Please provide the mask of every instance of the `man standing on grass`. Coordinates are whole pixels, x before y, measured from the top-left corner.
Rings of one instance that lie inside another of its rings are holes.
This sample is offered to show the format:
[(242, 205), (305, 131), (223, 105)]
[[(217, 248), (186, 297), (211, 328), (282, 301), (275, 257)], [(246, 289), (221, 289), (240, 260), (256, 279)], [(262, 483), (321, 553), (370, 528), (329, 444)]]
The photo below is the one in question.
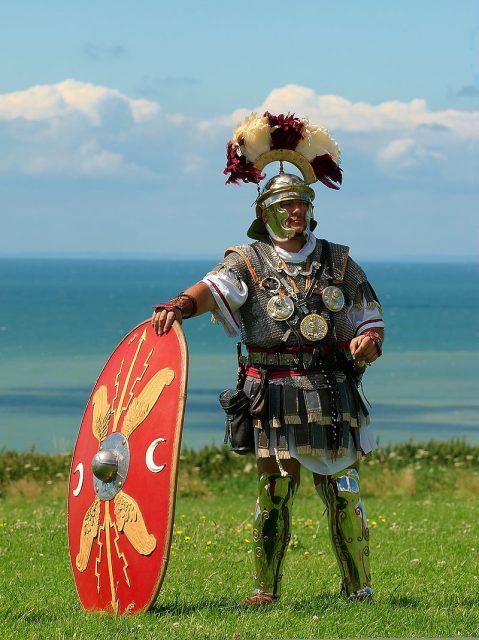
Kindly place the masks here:
[[(372, 599), (369, 559), (369, 531), (359, 492), (359, 459), (376, 447), (369, 425), (368, 413), (357, 388), (363, 370), (380, 356), (384, 332), (380, 304), (362, 269), (348, 255), (348, 247), (317, 239), (312, 232), (316, 225), (313, 215), (314, 192), (309, 185), (317, 180), (336, 190), (342, 181), (338, 146), (326, 130), (291, 115), (273, 115), (267, 112), (263, 116), (251, 115), (235, 131), (228, 145), (228, 182), (260, 182), (264, 177), (261, 170), (273, 161), (280, 161), (280, 173), (268, 181), (256, 201), (256, 217), (247, 234), (257, 242), (227, 249), (224, 260), (200, 281), (171, 301), (157, 305), (151, 320), (158, 334), (166, 333), (174, 322), (210, 311), (231, 337), (240, 334), (248, 354), (241, 362), (240, 385), (248, 398), (258, 469), (258, 493), (253, 526), (255, 570), (254, 594), (245, 601), (250, 606), (271, 604), (279, 598), (284, 556), (290, 539), (292, 504), (299, 485), (301, 465), (312, 472), (317, 493), (326, 506), (331, 541), (341, 574), (341, 591), (348, 599)], [(291, 163), (301, 171), (303, 178), (283, 171), (283, 160)]]

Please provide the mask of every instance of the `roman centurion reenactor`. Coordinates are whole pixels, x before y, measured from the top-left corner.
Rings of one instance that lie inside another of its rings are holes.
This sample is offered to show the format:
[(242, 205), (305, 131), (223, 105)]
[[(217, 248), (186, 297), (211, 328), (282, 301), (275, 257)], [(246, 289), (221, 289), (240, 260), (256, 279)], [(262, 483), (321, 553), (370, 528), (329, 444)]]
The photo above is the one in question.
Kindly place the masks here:
[[(368, 526), (360, 494), (359, 467), (361, 458), (375, 448), (367, 410), (357, 389), (364, 369), (380, 356), (384, 334), (380, 303), (363, 270), (349, 257), (349, 247), (314, 237), (313, 201), (316, 194), (309, 185), (318, 180), (334, 190), (343, 182), (338, 145), (326, 130), (293, 115), (273, 115), (267, 112), (262, 116), (253, 114), (237, 127), (228, 145), (226, 173), (230, 184), (239, 181), (261, 183), (264, 166), (280, 160), (280, 172), (268, 181), (256, 200), (256, 218), (247, 232), (255, 243), (229, 247), (222, 262), (196, 284), (171, 301), (156, 306), (151, 320), (158, 334), (168, 331), (174, 322), (210, 311), (229, 336), (240, 335), (248, 354), (241, 357), (237, 395), (232, 396), (229, 439), (234, 441), (236, 426), (244, 427), (245, 412), (249, 423), (238, 436), (247, 440), (234, 446), (240, 450), (251, 446), (256, 452), (258, 471), (258, 492), (253, 524), (253, 541), (255, 570), (253, 594), (245, 601), (248, 606), (271, 604), (279, 598), (284, 557), (291, 534), (292, 505), (299, 485), (301, 466), (312, 472), (317, 493), (326, 506), (331, 542), (341, 573), (341, 594), (352, 600), (372, 599)], [(283, 162), (291, 163), (300, 170), (302, 177), (283, 171)], [(227, 412), (228, 391), (221, 400)]]

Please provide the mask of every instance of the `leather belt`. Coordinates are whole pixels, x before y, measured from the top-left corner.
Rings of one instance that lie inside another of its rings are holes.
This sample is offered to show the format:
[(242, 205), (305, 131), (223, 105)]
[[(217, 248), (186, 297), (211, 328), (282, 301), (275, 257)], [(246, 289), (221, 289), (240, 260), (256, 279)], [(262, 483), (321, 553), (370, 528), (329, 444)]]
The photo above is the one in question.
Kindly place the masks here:
[[(280, 366), (293, 367), (298, 365), (300, 361), (298, 353), (279, 353), (257, 352), (250, 352), (247, 359), (248, 363), (265, 366)], [(303, 364), (305, 368), (309, 367), (312, 361), (313, 353), (303, 353)]]

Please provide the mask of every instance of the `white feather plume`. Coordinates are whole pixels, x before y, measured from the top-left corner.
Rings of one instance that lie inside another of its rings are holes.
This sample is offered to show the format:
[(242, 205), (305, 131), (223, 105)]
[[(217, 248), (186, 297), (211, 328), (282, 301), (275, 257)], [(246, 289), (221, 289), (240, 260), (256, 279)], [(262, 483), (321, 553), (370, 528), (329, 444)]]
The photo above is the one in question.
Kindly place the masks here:
[(340, 150), (337, 143), (327, 130), (319, 126), (312, 124), (307, 121), (303, 121), (305, 125), (303, 133), (304, 136), (297, 146), (296, 151), (304, 156), (309, 161), (313, 160), (316, 156), (320, 156), (325, 154), (329, 154), (338, 166), (340, 163)]
[(258, 156), (270, 150), (271, 142), (271, 128), (267, 117), (263, 116), (259, 116), (253, 112), (245, 121), (237, 126), (233, 134), (232, 141), (236, 143), (240, 148), (241, 152), (250, 162), (254, 162)]

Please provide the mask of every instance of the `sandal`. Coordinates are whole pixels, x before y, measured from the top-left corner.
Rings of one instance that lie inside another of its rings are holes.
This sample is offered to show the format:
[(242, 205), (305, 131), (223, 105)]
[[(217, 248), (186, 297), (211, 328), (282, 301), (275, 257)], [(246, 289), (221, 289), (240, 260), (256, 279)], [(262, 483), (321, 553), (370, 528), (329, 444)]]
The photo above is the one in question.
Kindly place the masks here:
[(250, 597), (245, 600), (244, 605), (247, 606), (258, 606), (269, 605), (274, 603), (278, 600), (278, 596), (274, 595), (270, 593), (262, 592), (256, 592)]

